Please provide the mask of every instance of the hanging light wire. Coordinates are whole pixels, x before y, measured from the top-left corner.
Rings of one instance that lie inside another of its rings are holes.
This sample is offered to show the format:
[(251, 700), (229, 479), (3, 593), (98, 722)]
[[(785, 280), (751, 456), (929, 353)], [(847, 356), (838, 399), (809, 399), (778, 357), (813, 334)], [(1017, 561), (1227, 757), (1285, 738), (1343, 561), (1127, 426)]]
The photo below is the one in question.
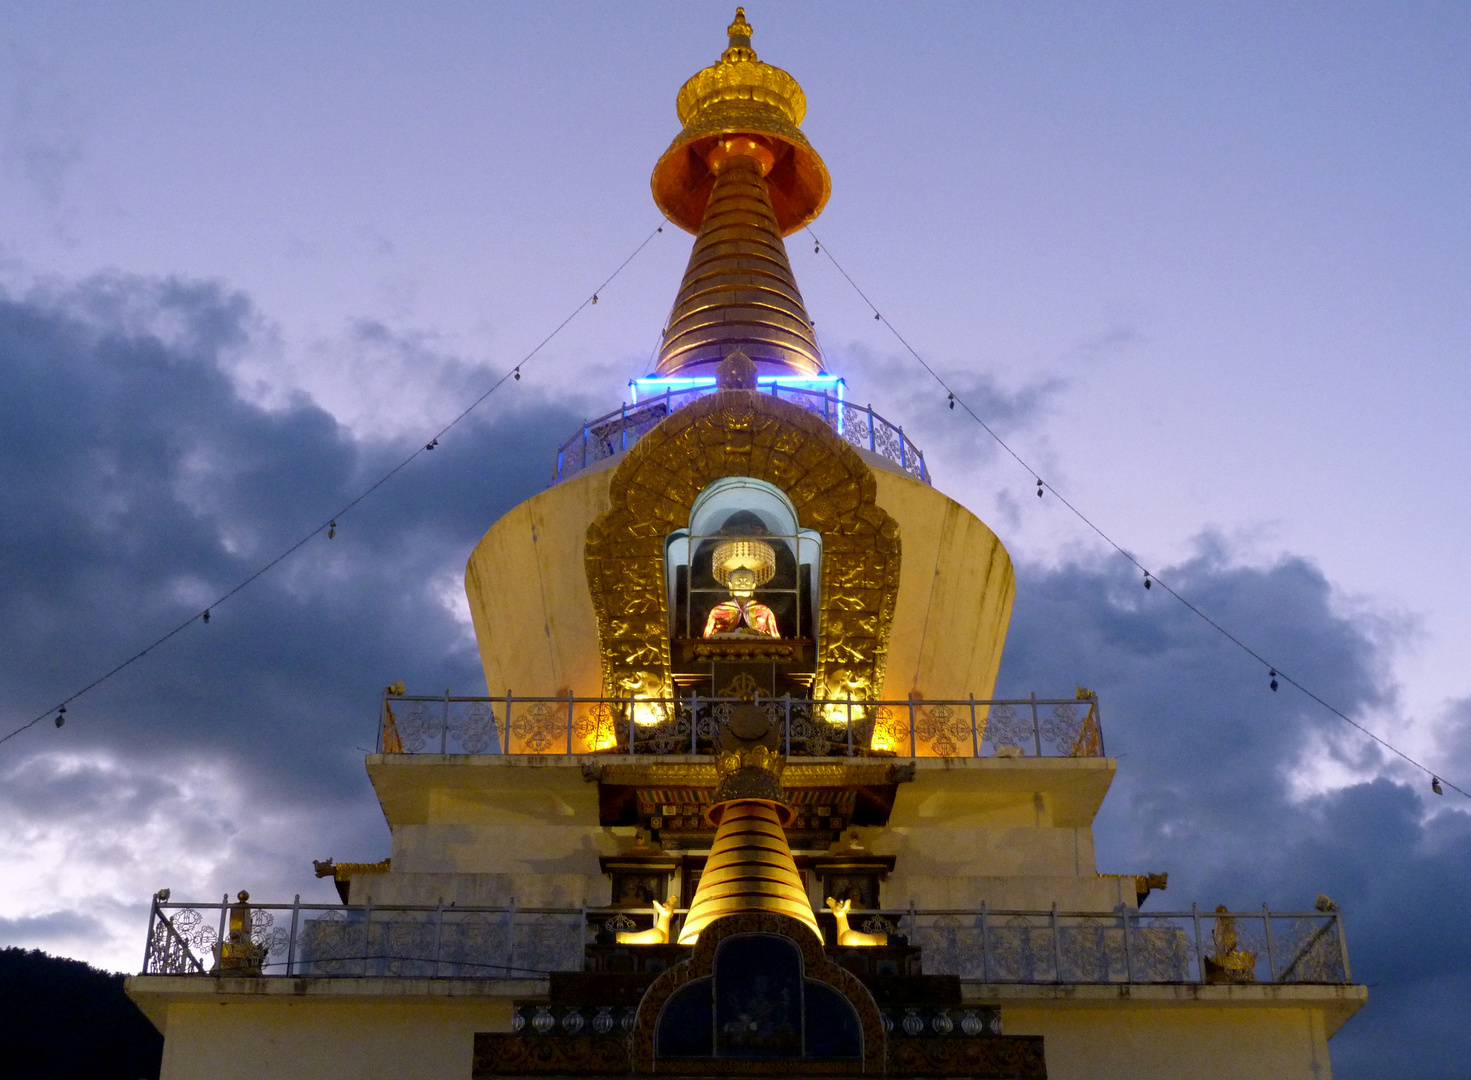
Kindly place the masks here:
[(1434, 770), (1408, 755), (1353, 719), (1272, 662), (1142, 564), (1130, 551), (1126, 550), (1051, 484), (1044, 482), (1039, 473), (988, 424), (972, 408), (920, 354), (888, 319), (883, 317), (875, 304), (834, 256), (830, 247), (809, 227), (805, 230), (813, 239), (816, 251), (826, 257), (893, 336), (949, 396), (949, 401), (959, 405), (1004, 451), (1035, 479), (1040, 497), (1045, 486), (1078, 520), (1143, 573), (1146, 582), (1152, 581), (1242, 651), (1268, 669), (1272, 677), (1293, 686), (1330, 713), (1359, 731), (1380, 746), (1430, 777), (1433, 789), (1439, 794), (1439, 786), (1444, 785), (1469, 798), (1471, 793), (1446, 779), (1444, 774)]
[(66, 706), (106, 682), (197, 622), (208, 623), (211, 611), (233, 597), (287, 559), (324, 531), (333, 537), (340, 520), (420, 457), (437, 446), (440, 438), (457, 426), (511, 378), (519, 379), (520, 370), (534, 358), (580, 314), (595, 303), (598, 296), (662, 231), (662, 222), (580, 303), (516, 364), (511, 367), (483, 393), (434, 433), (425, 442), (356, 496), (266, 563), (210, 603), (199, 613), (189, 617), (136, 652), (29, 721), (0, 738), (2, 744), (47, 719), (65, 715)]

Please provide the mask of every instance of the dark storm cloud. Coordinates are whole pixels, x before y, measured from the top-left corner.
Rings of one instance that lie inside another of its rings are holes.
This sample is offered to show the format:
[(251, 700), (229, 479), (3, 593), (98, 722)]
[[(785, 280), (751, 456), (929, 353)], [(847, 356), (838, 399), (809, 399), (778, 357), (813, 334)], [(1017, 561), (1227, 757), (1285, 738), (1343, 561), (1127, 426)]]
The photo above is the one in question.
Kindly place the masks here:
[[(0, 717), (7, 732), (208, 604), (341, 506), (413, 447), (359, 438), (306, 399), (268, 410), (240, 397), (227, 374), (231, 355), (248, 345), (256, 317), (246, 299), (206, 284), (110, 277), (26, 298), (0, 298), (0, 585)], [(9, 766), (35, 752), (89, 750), (158, 765), (199, 754), (241, 767), (257, 795), (277, 809), (363, 795), (360, 747), (371, 741), (378, 691), (389, 681), (472, 692), (484, 682), (464, 629), (439, 598), (453, 589), (473, 542), (503, 511), (546, 485), (557, 437), (581, 419), (529, 397), (516, 383), (339, 523), (337, 539), (318, 538), (282, 565), (131, 668), (71, 706), (61, 732), (47, 722), (0, 747)], [(91, 798), (107, 799), (111, 813), (141, 813), (149, 793), (116, 789), (116, 778), (78, 773), (28, 791), (26, 805), (36, 812), (54, 801), (76, 816)]]
[[(1160, 589), (1144, 590), (1133, 566), (1116, 559), (1020, 570), (1015, 613), (997, 693), (1064, 695), (1079, 683), (1099, 692), (1108, 751), (1119, 758), (1119, 774), (1095, 826), (1101, 869), (1107, 872), (1169, 871), (1171, 887), (1148, 904), (1159, 911), (1227, 903), (1234, 909), (1308, 910), (1321, 891), (1343, 906), (1354, 977), (1371, 985), (1371, 1003), (1333, 1041), (1335, 1075), (1344, 1080), (1394, 1076), (1461, 1077), (1471, 1052), (1471, 942), (1463, 930), (1471, 886), (1471, 814), (1460, 796), (1435, 797), (1423, 776), (1399, 766), (1364, 738), (1289, 686), (1270, 692), (1266, 671)], [(1294, 557), (1263, 567), (1235, 566), (1222, 539), (1207, 536), (1192, 559), (1164, 573), (1174, 587), (1347, 713), (1400, 742), (1386, 661), (1395, 627), (1361, 611), (1347, 614), (1317, 567)], [(1440, 767), (1471, 775), (1471, 703), (1461, 701), (1441, 719)], [(1293, 779), (1326, 763), (1372, 779), (1314, 795), (1295, 787)]]
[(103, 925), (97, 920), (75, 912), (64, 911), (50, 914), (12, 918), (0, 918), (0, 941), (22, 940), (33, 941), (43, 944), (57, 940), (70, 940), (101, 931)]

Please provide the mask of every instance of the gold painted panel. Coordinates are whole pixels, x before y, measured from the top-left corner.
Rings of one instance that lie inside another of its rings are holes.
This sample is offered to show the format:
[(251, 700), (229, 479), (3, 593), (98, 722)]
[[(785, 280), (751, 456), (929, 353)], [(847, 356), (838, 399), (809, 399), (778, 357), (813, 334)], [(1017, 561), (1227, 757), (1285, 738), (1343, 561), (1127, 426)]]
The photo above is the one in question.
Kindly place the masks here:
[(788, 494), (802, 527), (819, 531), (823, 544), (814, 696), (876, 698), (882, 686), (900, 571), (899, 524), (877, 505), (874, 474), (860, 456), (820, 418), (795, 405), (754, 391), (722, 390), (673, 413), (630, 450), (611, 478), (609, 507), (588, 529), (585, 548), (586, 572), (599, 627), (604, 694), (611, 697), (658, 696), (673, 692), (663, 545), (668, 534), (687, 526), (694, 500), (710, 483), (724, 477), (745, 476), (769, 482)]

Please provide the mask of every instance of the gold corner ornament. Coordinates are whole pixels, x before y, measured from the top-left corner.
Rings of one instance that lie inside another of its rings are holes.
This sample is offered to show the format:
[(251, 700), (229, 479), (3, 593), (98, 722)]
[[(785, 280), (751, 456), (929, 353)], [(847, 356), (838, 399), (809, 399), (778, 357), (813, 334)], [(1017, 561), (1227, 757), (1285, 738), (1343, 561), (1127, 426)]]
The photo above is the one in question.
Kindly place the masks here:
[(716, 758), (716, 768), (718, 775), (723, 778), (745, 768), (754, 768), (762, 770), (780, 779), (786, 765), (786, 759), (782, 754), (763, 745), (757, 745), (739, 750), (726, 750), (719, 753)]
[(655, 166), (651, 183), (655, 202), (670, 220), (693, 234), (700, 228), (721, 159), (732, 153), (761, 160), (781, 236), (789, 235), (815, 220), (830, 195), (831, 183), (827, 168), (799, 128), (806, 111), (806, 97), (796, 79), (783, 70), (760, 61), (751, 45), (752, 29), (740, 7), (728, 29), (728, 46), (717, 63), (698, 72), (683, 85), (676, 98), (676, 113), (683, 128)]

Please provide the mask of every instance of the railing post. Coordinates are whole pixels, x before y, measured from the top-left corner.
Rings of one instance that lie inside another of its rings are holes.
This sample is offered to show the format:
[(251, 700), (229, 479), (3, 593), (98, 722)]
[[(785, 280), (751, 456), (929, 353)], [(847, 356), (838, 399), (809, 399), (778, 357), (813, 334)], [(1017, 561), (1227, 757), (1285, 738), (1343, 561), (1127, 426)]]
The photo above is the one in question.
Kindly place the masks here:
[(627, 446), (627, 402), (621, 404), (620, 421), (620, 450), (626, 450)]
[(900, 459), (901, 469), (907, 470), (906, 442), (901, 425), (897, 429), (899, 435), (900, 455)]
[(295, 951), (298, 934), (300, 910), (300, 894), (296, 894), (293, 904), (292, 919), (290, 934), (288, 940), (288, 953), (286, 967), (286, 975), (290, 977), (293, 973)]
[(1119, 907), (1123, 922), (1124, 946), (1126, 964), (1125, 983), (1133, 983), (1132, 962), (1132, 945), (1130, 935), (1130, 916), (1127, 908), (1121, 900)]
[(156, 924), (161, 914), (159, 896), (155, 894), (151, 900), (150, 916), (145, 944), (145, 950), (141, 972), (148, 975), (152, 955)]
[(1344, 983), (1348, 985), (1351, 981), (1348, 954), (1341, 915), (1338, 911), (1334, 911), (1332, 915), (1339, 942), (1344, 975)]
[(1204, 955), (1202, 951), (1201, 938), (1200, 916), (1198, 902), (1192, 902), (1192, 916), (1194, 927), (1195, 951), (1197, 967), (1196, 982), (1204, 982)]
[(1034, 734), (1034, 742), (1035, 754), (1039, 759), (1042, 755), (1040, 740), (1040, 728), (1037, 710), (1036, 699), (1036, 694), (1034, 690), (1031, 694), (1031, 712)]
[(1264, 926), (1265, 941), (1269, 966), (1270, 981), (1274, 983), (1277, 981), (1277, 971), (1275, 963), (1272, 933), (1270, 923), (1270, 915), (1268, 905), (1264, 902), (1262, 907)]
[(1101, 718), (1101, 709), (1098, 698), (1096, 696), (1091, 703), (1093, 711), (1095, 726), (1098, 736), (1099, 754), (1103, 757), (1107, 756), (1104, 743), (1104, 739)]
[(385, 688), (382, 695), (382, 702), (374, 745), (377, 753), (383, 753), (383, 738), (389, 712), (389, 691)]
[(229, 902), (229, 895), (227, 891), (222, 896), (217, 947), (219, 952), (216, 958), (216, 969), (223, 970), (224, 946), (226, 941), (227, 925), (227, 910)]
[(563, 465), (564, 447), (559, 447), (557, 457), (556, 474), (556, 478), (559, 483), (562, 479)]
[(790, 758), (791, 752), (791, 699), (789, 693), (785, 697), (784, 722), (784, 751), (786, 756)]
[(506, 696), (505, 723), (505, 754), (509, 755), (511, 751), (511, 731), (512, 709), (512, 692), (508, 688)]
[(450, 702), (450, 691), (447, 687), (444, 697), (441, 731), (441, 739), (440, 754), (445, 755), (447, 751), (447, 736), (449, 724)]
[(507, 945), (507, 962), (505, 966), (506, 973), (505, 977), (510, 978), (512, 973), (515, 969), (515, 929), (516, 897), (511, 897), (508, 912)]
[(973, 757), (980, 758), (976, 705), (973, 693), (969, 694), (969, 701), (972, 731), (973, 741)]
[(368, 966), (371, 958), (372, 949), (371, 932), (371, 917), (373, 905), (370, 899), (364, 906), (364, 923), (363, 976), (369, 976)]
[(871, 402), (867, 407), (867, 421), (869, 440), (869, 448), (871, 452), (876, 452), (875, 433), (875, 418), (872, 409)]
[(443, 917), (444, 907), (443, 898), (440, 896), (436, 910), (435, 933), (434, 968), (434, 977), (440, 977), (441, 969)]
[(916, 742), (915, 702), (912, 692), (908, 700), (909, 722), (909, 735), (911, 754), (911, 758), (917, 757)]
[(982, 962), (982, 980), (985, 984), (990, 982), (989, 973), (988, 911), (988, 904), (983, 900), (980, 907)]
[(587, 421), (585, 421), (583, 426), (582, 439), (582, 453), (581, 457), (582, 461), (581, 468), (586, 468), (587, 464), (589, 433)]
[(1050, 919), (1053, 943), (1054, 975), (1054, 982), (1063, 982), (1062, 955), (1060, 941), (1060, 930), (1058, 918), (1058, 908), (1055, 900), (1051, 907)]
[(569, 688), (568, 695), (567, 728), (567, 754), (570, 756), (573, 752), (574, 703), (574, 698), (573, 691)]
[[(691, 722), (691, 737), (690, 752), (692, 756), (698, 754), (698, 746), (697, 742), (698, 732), (698, 720), (697, 715), (692, 707), (690, 716)], [(676, 718), (678, 707), (677, 696), (671, 695)]]

